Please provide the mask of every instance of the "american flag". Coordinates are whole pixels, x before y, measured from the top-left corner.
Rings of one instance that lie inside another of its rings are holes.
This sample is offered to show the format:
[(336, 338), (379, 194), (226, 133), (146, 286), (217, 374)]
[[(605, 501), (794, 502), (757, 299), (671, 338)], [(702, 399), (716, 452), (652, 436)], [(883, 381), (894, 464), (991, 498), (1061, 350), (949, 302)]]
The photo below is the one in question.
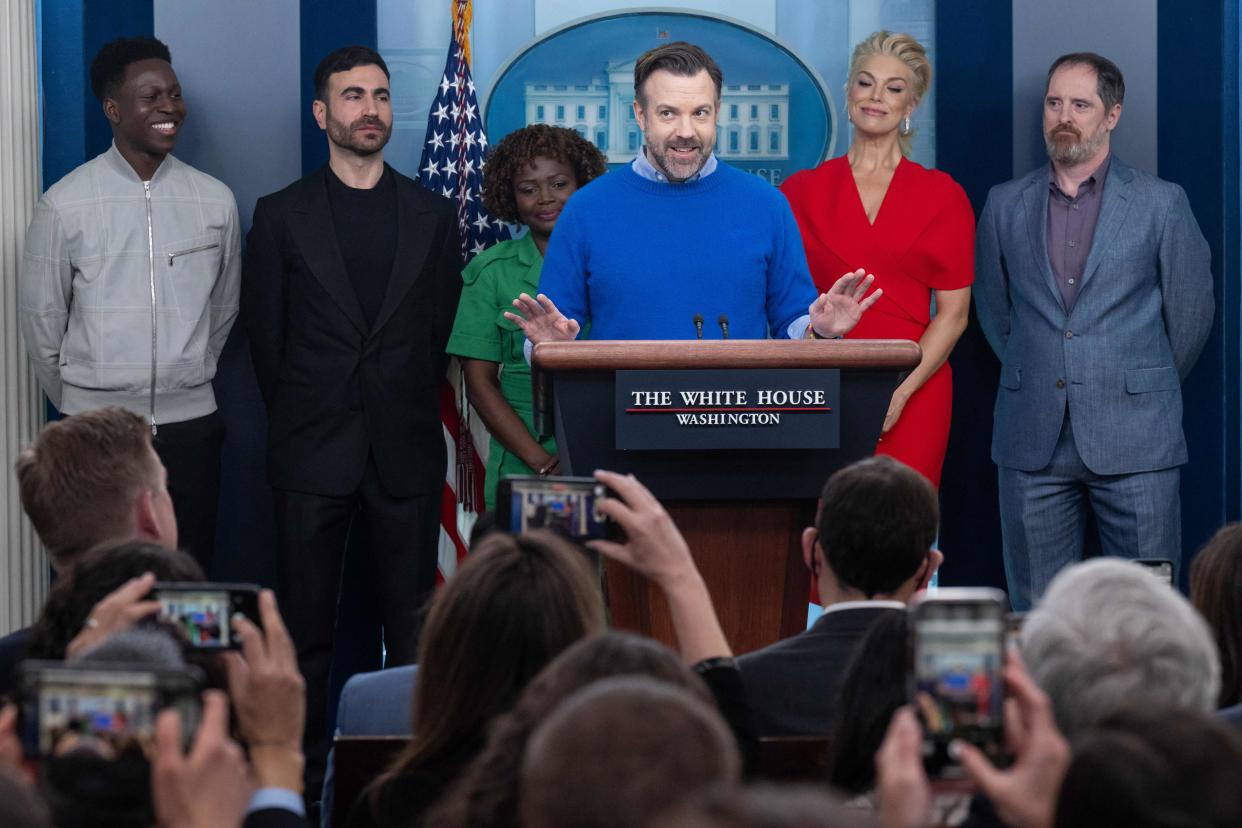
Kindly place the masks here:
[[(509, 238), (507, 226), (487, 213), (480, 198), (487, 143), (470, 68), (469, 31), (472, 19), (472, 0), (452, 0), (452, 31), (445, 68), (429, 117), (418, 179), (424, 187), (456, 201), (463, 264), (493, 244)], [(463, 384), (455, 361), (449, 375), (456, 378), (456, 388), (446, 379), (440, 394), (440, 413), (449, 454), (456, 462), (448, 468), (442, 497), (439, 569), (442, 578), (450, 577), (466, 553), (465, 541), (476, 514), (483, 506), (483, 464), (477, 450)]]

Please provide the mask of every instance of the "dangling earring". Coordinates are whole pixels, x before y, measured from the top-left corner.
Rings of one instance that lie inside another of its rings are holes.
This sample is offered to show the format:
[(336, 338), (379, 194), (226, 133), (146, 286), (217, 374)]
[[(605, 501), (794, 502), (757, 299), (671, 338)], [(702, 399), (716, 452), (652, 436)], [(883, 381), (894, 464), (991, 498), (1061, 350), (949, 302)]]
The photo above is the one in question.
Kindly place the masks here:
[(911, 132), (911, 120), (909, 116), (906, 116), (902, 122), (900, 131), (902, 135), (909, 135)]

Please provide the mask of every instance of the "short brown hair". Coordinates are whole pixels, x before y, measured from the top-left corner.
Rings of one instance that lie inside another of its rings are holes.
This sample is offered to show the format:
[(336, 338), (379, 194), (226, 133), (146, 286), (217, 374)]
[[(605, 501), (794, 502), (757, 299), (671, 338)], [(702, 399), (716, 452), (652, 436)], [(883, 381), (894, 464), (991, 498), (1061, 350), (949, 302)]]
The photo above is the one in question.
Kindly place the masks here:
[(714, 785), (738, 785), (741, 764), (737, 743), (717, 710), (682, 688), (647, 677), (625, 676), (600, 680), (575, 693), (555, 709), (532, 733), (522, 764), (519, 824), (532, 828), (586, 828), (616, 828), (649, 824), (660, 814), (696, 792)]
[(150, 432), (141, 417), (122, 408), (110, 407), (77, 414), (47, 425), (31, 446), (20, 454), (15, 464), (22, 505), (47, 549), (53, 566), (62, 570), (85, 551), (107, 540), (125, 537), (129, 532), (130, 507), (139, 490), (158, 485), (158, 466), (152, 461)]
[(717, 99), (721, 98), (722, 84), (722, 72), (713, 59), (699, 46), (683, 41), (675, 41), (649, 50), (637, 59), (634, 70), (634, 82), (635, 96), (641, 105), (645, 105), (643, 87), (648, 77), (656, 71), (663, 70), (679, 76), (692, 77), (705, 70), (714, 83)]

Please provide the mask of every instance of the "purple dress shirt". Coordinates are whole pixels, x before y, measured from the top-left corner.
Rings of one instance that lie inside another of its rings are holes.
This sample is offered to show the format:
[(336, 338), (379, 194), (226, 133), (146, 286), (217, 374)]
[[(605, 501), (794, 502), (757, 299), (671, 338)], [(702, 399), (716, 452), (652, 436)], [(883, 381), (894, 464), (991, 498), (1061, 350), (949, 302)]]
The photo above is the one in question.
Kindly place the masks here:
[(1077, 195), (1072, 198), (1063, 192), (1058, 185), (1053, 168), (1049, 167), (1050, 194), (1048, 212), (1047, 253), (1067, 314), (1073, 308), (1085, 268), (1100, 211), (1104, 186), (1111, 158), (1111, 153), (1088, 178), (1080, 184)]

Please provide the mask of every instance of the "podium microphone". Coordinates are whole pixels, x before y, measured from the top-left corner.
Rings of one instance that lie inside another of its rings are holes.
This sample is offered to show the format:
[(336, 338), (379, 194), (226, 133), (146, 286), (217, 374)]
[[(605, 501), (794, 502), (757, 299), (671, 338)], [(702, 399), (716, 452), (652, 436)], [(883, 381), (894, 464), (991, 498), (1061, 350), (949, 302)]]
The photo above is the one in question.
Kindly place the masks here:
[(697, 334), (697, 339), (703, 339), (703, 326), (704, 320), (702, 314), (694, 314), (693, 320)]
[(721, 329), (723, 340), (729, 340), (729, 324), (727, 315), (721, 314), (718, 319), (718, 323)]

